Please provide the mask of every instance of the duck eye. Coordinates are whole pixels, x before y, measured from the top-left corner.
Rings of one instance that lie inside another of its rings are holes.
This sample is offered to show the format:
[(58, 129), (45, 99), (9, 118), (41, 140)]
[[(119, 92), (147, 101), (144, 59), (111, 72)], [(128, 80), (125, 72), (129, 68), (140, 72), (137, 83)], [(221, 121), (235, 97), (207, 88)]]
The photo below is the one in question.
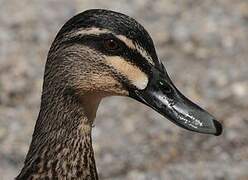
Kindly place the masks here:
[(104, 40), (104, 46), (106, 50), (111, 50), (111, 51), (119, 49), (119, 46), (117, 42), (113, 39), (106, 39), (108, 40)]

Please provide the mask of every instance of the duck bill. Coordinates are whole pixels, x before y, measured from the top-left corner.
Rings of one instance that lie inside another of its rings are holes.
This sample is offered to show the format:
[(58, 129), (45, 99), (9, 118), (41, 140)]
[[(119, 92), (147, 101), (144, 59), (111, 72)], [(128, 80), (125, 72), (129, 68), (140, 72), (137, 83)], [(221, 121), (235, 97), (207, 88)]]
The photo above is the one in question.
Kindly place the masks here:
[(222, 125), (211, 115), (208, 112), (192, 102), (182, 94), (180, 92), (173, 84), (168, 75), (165, 69), (161, 63), (161, 67), (158, 69), (152, 67), (149, 82), (147, 86), (144, 90), (138, 90), (130, 91), (130, 96), (135, 99), (149, 106), (174, 123), (183, 128), (192, 131), (200, 133), (218, 135), (222, 134)]

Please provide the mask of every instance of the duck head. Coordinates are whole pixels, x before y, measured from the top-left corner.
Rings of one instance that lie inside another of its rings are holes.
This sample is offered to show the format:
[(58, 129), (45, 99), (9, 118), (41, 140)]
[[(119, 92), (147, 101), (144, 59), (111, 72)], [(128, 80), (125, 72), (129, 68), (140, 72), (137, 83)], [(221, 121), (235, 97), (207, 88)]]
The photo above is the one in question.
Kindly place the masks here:
[[(92, 9), (77, 15), (70, 19), (61, 29), (57, 35), (50, 51), (48, 61), (46, 66), (60, 67), (60, 72), (56, 75), (63, 76), (61, 83), (56, 80), (55, 84), (64, 84), (66, 91), (71, 90), (77, 94), (101, 94), (102, 96), (117, 95), (128, 96), (150, 107), (177, 125), (188, 130), (200, 133), (220, 135), (222, 131), (222, 126), (214, 117), (184, 96), (175, 86), (168, 75), (164, 66), (157, 56), (153, 42), (146, 30), (135, 20), (123, 14), (107, 10), (96, 9)], [(50, 72), (45, 72), (45, 83), (46, 77)], [(61, 67), (64, 67), (62, 75)]]

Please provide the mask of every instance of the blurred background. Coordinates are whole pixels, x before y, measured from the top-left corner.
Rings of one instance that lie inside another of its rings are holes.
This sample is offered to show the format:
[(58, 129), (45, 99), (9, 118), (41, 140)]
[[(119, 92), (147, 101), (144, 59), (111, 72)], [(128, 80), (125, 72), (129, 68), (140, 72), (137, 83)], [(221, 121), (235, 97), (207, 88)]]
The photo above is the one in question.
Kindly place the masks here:
[(152, 110), (130, 99), (122, 97), (113, 97), (103, 100), (100, 106), (93, 131), (93, 139), (97, 165), (100, 179), (107, 180), (238, 180), (248, 180), (248, 0), (242, 0), (152, 0), (111, 0), (59, 0), (0, 0), (0, 176), (1, 180), (13, 179), (21, 168), (30, 143), (33, 130), (39, 109), (43, 74), (47, 53), (54, 37), (63, 24), (72, 16), (89, 8), (106, 8), (124, 13), (137, 19), (150, 33), (155, 43), (158, 55), (165, 65), (171, 77), (180, 90), (187, 96), (214, 114), (224, 125), (224, 133), (219, 137), (198, 134), (187, 131), (178, 127)]

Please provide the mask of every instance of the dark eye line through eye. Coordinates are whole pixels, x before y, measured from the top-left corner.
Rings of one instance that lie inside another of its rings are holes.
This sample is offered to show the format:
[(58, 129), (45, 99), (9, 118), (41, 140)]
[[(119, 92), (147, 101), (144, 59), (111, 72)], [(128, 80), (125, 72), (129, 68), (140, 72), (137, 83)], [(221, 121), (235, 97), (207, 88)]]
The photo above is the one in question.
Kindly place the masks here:
[[(151, 72), (151, 65), (147, 61), (136, 49), (132, 49), (129, 47), (122, 41), (112, 34), (110, 33), (105, 33), (103, 34), (95, 34), (81, 35), (75, 36), (66, 41), (65, 43), (72, 43), (70, 44), (76, 43), (85, 45), (95, 49), (99, 51), (103, 54), (110, 56), (120, 56), (141, 68), (146, 74), (150, 74)], [(103, 42), (107, 40), (111, 40), (112, 39), (117, 42), (120, 48), (117, 50), (106, 50), (104, 47)]]
[[(112, 34), (110, 33), (103, 33), (105, 34), (96, 35), (92, 34), (94, 35), (86, 35), (88, 36), (88, 40), (92, 40), (96, 42), (97, 43), (101, 44), (104, 46), (101, 48), (106, 48), (104, 49), (108, 50), (105, 43), (113, 43), (112, 45), (114, 45), (115, 42), (115, 45), (119, 47), (119, 49), (121, 48), (123, 49), (124, 45), (125, 46), (123, 42)], [(110, 45), (112, 44), (108, 44)], [(110, 48), (109, 50), (111, 50)]]
[(103, 43), (104, 48), (109, 51), (116, 51), (120, 49), (120, 45), (117, 43), (119, 42), (117, 42), (113, 39), (106, 39), (108, 40), (104, 40)]

